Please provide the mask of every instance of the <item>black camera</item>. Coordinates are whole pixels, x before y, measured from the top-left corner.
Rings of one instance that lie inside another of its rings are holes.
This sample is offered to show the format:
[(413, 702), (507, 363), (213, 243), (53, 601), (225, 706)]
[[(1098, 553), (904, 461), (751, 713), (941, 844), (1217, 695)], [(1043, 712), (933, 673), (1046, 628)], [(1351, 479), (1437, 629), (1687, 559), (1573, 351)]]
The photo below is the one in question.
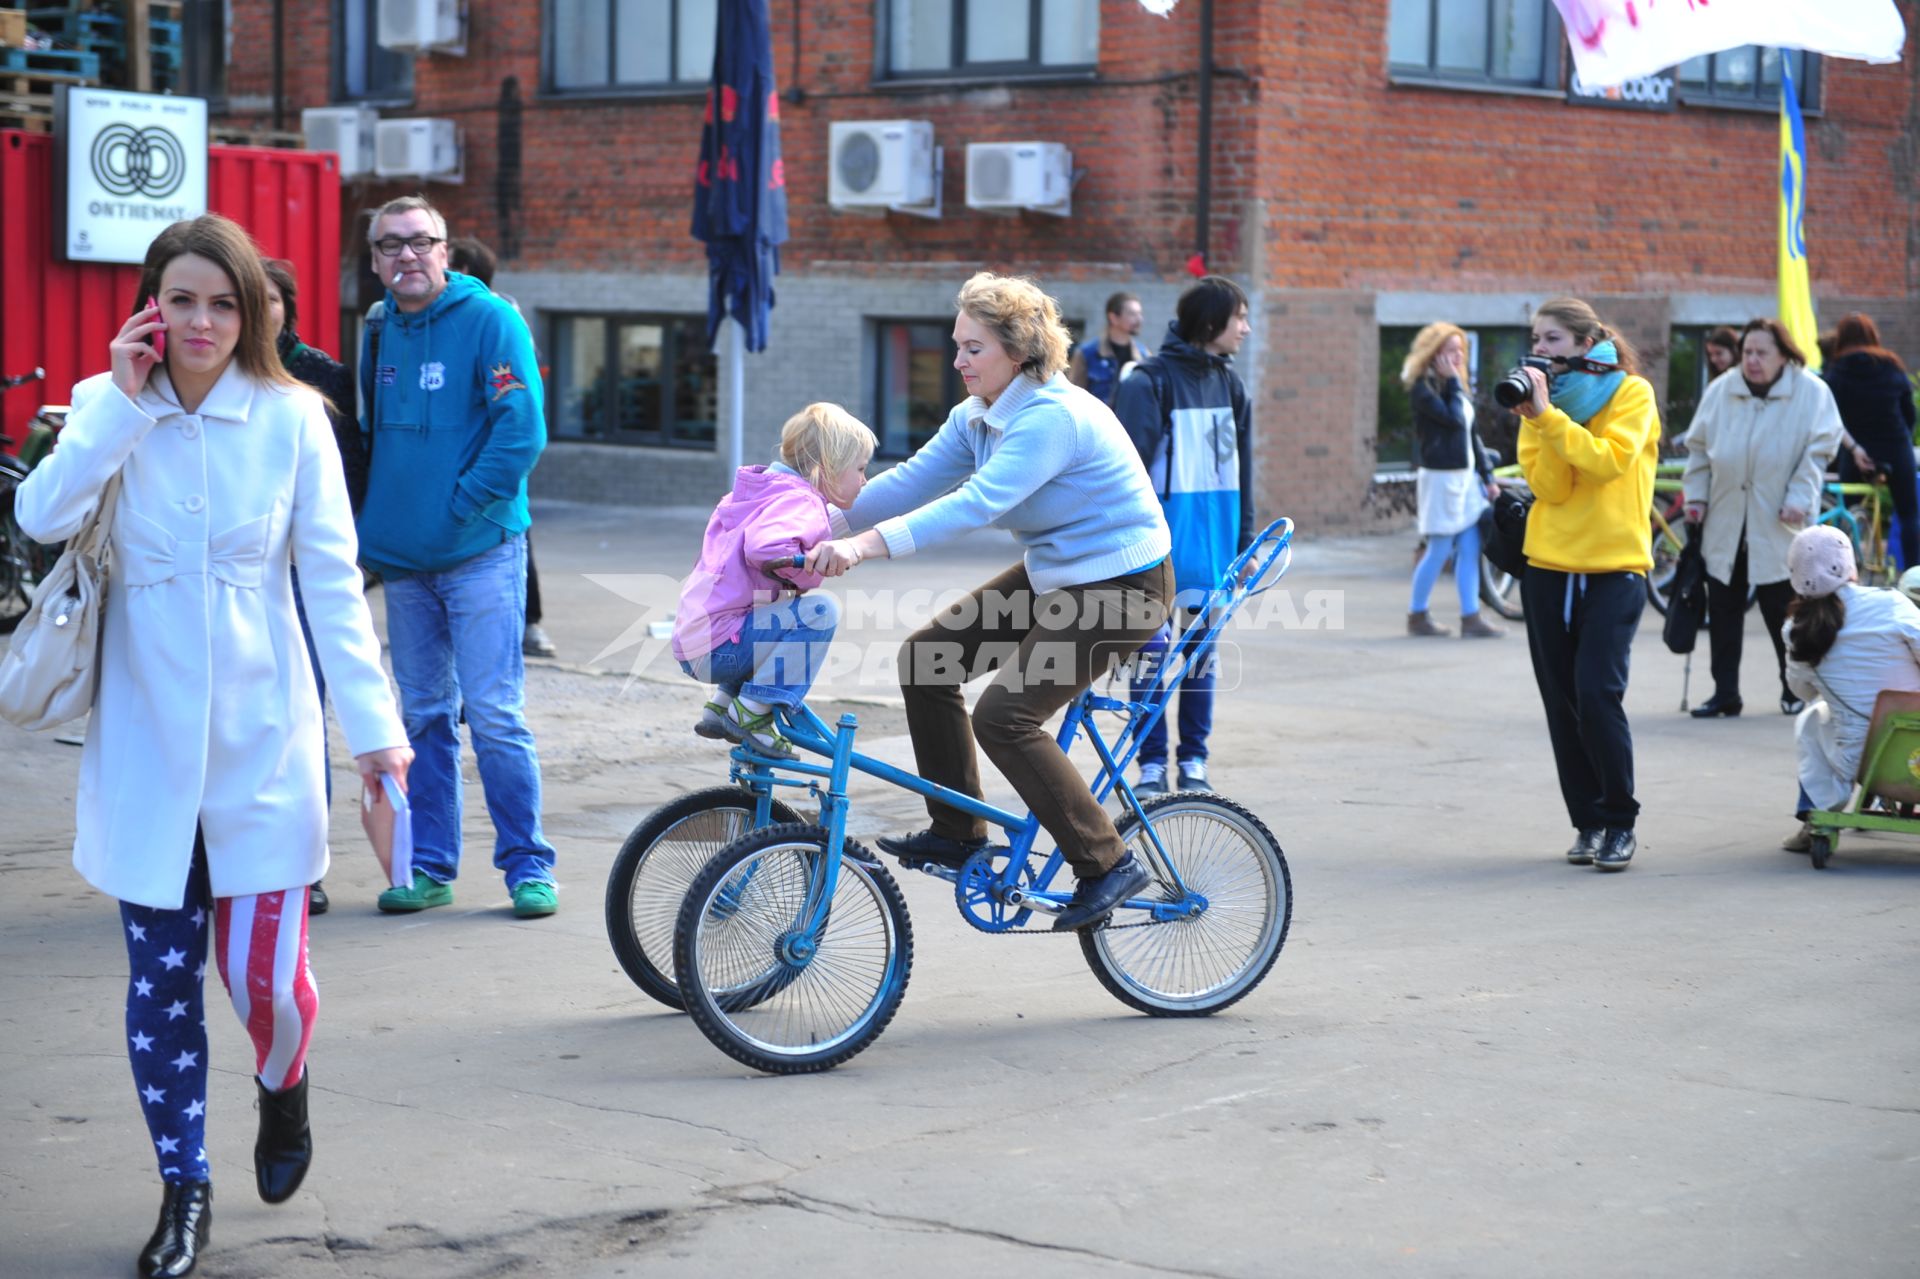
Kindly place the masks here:
[(1513, 409), (1526, 402), (1532, 396), (1532, 384), (1522, 370), (1529, 367), (1539, 370), (1550, 379), (1554, 369), (1553, 361), (1545, 357), (1529, 355), (1522, 357), (1516, 367), (1508, 371), (1492, 388), (1492, 394), (1496, 403), (1504, 408)]

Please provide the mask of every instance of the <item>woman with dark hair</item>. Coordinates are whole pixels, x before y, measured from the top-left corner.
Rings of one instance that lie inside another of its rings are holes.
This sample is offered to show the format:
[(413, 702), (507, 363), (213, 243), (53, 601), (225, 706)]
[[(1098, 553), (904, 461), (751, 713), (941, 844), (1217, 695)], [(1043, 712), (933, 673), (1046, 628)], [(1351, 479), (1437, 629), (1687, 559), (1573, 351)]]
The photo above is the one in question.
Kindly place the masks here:
[(1532, 392), (1521, 408), (1518, 461), (1536, 499), (1527, 521), (1522, 589), (1531, 658), (1546, 713), (1562, 796), (1577, 837), (1565, 860), (1605, 871), (1626, 870), (1636, 849), (1633, 748), (1624, 702), (1632, 641), (1645, 605), (1645, 575), (1652, 564), (1648, 511), (1661, 436), (1652, 386), (1639, 375), (1635, 351), (1581, 299), (1561, 298), (1543, 304), (1532, 319), (1532, 353), (1554, 363), (1551, 380), (1537, 368), (1523, 367)]
[(203, 987), (208, 948), (254, 1045), (260, 1122), (253, 1158), (260, 1198), (274, 1204), (295, 1193), (311, 1161), (305, 1061), (318, 1001), (306, 954), (307, 886), (322, 876), (328, 859), (318, 695), (299, 634), (289, 568), (298, 556), (317, 649), (363, 780), (377, 791), (384, 772), (403, 784), (412, 756), (383, 668), (355, 561), (356, 538), (339, 456), (320, 397), (288, 374), (277, 357), (260, 249), (235, 222), (211, 214), (164, 229), (149, 248), (132, 313), (110, 345), (111, 370), (76, 385), (59, 448), (18, 487), (15, 513), (23, 531), (43, 542), (72, 537), (106, 500), (114, 501), (98, 688), (80, 770), (74, 865), (93, 886), (118, 899), (131, 970), (125, 1015), (131, 1065), (165, 1189), (158, 1223), (137, 1264), (146, 1277), (189, 1274), (209, 1236), (212, 1192), (205, 1131), (209, 1070)]
[(1744, 709), (1738, 679), (1750, 582), (1776, 653), (1782, 712), (1797, 713), (1804, 703), (1787, 685), (1782, 629), (1791, 595), (1785, 556), (1795, 533), (1817, 513), (1826, 471), (1843, 434), (1834, 398), (1824, 382), (1805, 370), (1805, 357), (1780, 321), (1757, 317), (1742, 331), (1742, 363), (1737, 375), (1717, 379), (1704, 393), (1685, 441), (1689, 454), (1683, 478), (1686, 519), (1700, 539), (1708, 577), (1708, 607), (1713, 696), (1692, 710), (1693, 718), (1734, 717)]
[[(806, 570), (832, 577), (873, 556), (900, 557), (983, 526), (1007, 528), (1024, 547), (1023, 559), (937, 615), (902, 644), (899, 673), (916, 762), (922, 777), (976, 798), (982, 795), (975, 740), (1028, 805), (1078, 878), (1075, 896), (1053, 925), (1057, 931), (1093, 926), (1152, 881), (1046, 725), (1108, 666), (1138, 650), (1165, 622), (1174, 587), (1167, 525), (1138, 455), (1109, 407), (1065, 377), (1071, 341), (1055, 300), (1030, 279), (981, 272), (967, 281), (956, 298), (955, 365), (970, 395), (914, 456), (870, 482), (846, 513), (830, 512), (835, 531), (866, 530), (818, 544), (807, 555)], [(961, 866), (988, 846), (983, 819), (929, 799), (930, 828), (876, 842), (905, 863)], [(969, 716), (961, 687), (989, 670), (995, 673)]]
[(1809, 702), (1796, 731), (1800, 790), (1797, 810), (1802, 829), (1782, 842), (1786, 851), (1807, 852), (1810, 846), (1807, 812), (1842, 808), (1850, 798), (1866, 742), (1876, 698), (1882, 690), (1920, 691), (1920, 611), (1900, 591), (1860, 588), (1851, 540), (1835, 527), (1818, 525), (1795, 535), (1787, 556), (1791, 587), (1795, 594), (1783, 634), (1788, 649), (1787, 678), (1791, 687)]
[(1842, 319), (1836, 329), (1834, 357), (1823, 366), (1822, 375), (1835, 400), (1845, 432), (1838, 470), (1844, 482), (1863, 482), (1884, 475), (1898, 517), (1900, 564), (1903, 569), (1920, 564), (1920, 493), (1916, 493), (1916, 470), (1913, 449), (1916, 415), (1913, 386), (1899, 357), (1882, 345), (1875, 321), (1862, 313), (1851, 313)]
[(1707, 380), (1712, 381), (1728, 371), (1738, 363), (1740, 358), (1740, 333), (1731, 327), (1722, 325), (1715, 327), (1707, 333), (1704, 344), (1704, 353), (1707, 366)]

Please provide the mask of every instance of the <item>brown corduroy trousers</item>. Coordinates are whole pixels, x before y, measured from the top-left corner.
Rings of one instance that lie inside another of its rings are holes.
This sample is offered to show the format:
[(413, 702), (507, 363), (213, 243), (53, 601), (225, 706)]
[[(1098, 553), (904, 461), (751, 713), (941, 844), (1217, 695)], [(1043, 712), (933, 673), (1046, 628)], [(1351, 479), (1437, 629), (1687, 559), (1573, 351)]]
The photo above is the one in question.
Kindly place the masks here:
[[(1145, 569), (1111, 579), (1036, 594), (1024, 566), (1016, 564), (940, 613), (904, 642), (898, 667), (918, 769), (924, 778), (976, 798), (982, 796), (974, 739), (1038, 818), (1078, 877), (1100, 875), (1120, 861), (1124, 851), (1113, 821), (1094, 798), (1084, 777), (1058, 746), (1045, 724), (1102, 673), (1140, 648), (1165, 623), (1174, 585), (1169, 559)], [(930, 799), (927, 803), (934, 833), (965, 841), (986, 835), (985, 821)], [(996, 674), (975, 705), (970, 727), (961, 687), (989, 670)]]

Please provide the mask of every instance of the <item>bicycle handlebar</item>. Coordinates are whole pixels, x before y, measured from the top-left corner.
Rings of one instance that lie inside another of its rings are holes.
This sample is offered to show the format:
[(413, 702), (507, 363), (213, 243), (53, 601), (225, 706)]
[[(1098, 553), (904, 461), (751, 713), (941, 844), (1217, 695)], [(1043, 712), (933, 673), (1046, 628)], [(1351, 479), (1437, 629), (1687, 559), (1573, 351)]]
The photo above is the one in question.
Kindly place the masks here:
[(45, 370), (41, 367), (37, 367), (28, 373), (0, 378), (0, 392), (11, 390), (35, 381), (45, 379)]

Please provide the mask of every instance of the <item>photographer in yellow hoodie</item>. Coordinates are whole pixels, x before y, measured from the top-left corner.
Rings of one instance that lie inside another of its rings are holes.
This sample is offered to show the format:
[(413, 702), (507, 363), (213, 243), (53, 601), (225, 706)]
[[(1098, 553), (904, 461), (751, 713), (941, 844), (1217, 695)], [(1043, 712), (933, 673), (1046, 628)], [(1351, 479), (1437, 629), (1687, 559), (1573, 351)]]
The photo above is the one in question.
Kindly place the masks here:
[(1624, 871), (1635, 852), (1632, 741), (1624, 706), (1630, 647), (1646, 602), (1645, 575), (1651, 566), (1649, 510), (1661, 431), (1652, 388), (1637, 372), (1635, 353), (1583, 300), (1562, 297), (1540, 306), (1531, 323), (1532, 353), (1552, 361), (1552, 380), (1538, 368), (1521, 367), (1533, 389), (1519, 409), (1518, 461), (1535, 497), (1524, 543), (1527, 567), (1522, 584), (1530, 651), (1547, 718), (1562, 794), (1578, 837), (1565, 856), (1570, 864)]

